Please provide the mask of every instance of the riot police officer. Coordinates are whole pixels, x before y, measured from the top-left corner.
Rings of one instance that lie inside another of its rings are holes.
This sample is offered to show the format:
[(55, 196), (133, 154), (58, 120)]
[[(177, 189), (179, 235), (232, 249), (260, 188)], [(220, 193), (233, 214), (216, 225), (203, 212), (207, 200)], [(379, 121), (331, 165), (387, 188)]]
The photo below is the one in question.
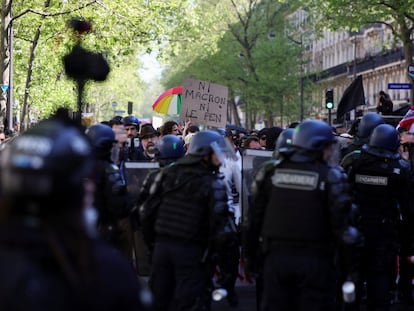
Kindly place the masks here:
[[(252, 203), (248, 210), (243, 239), (246, 268), (251, 271), (255, 269), (255, 261), (264, 255), (263, 275), (264, 283), (263, 287), (262, 310), (335, 310), (335, 291), (336, 273), (334, 263), (334, 257), (337, 245), (342, 242), (343, 235), (351, 229), (347, 221), (351, 203), (346, 176), (340, 167), (328, 165), (334, 153), (335, 139), (330, 126), (321, 121), (309, 120), (297, 125), (292, 138), (292, 145), (296, 150), (287, 158), (267, 162), (257, 173), (252, 186)], [(347, 240), (348, 244), (356, 241)]]
[(229, 223), (226, 189), (218, 173), (223, 151), (230, 152), (231, 150), (225, 150), (224, 138), (215, 132), (206, 130), (199, 132), (194, 136), (187, 154), (173, 164), (163, 168), (156, 177), (151, 189), (150, 196), (141, 207), (141, 220), (144, 226), (153, 228), (152, 232), (147, 232), (146, 242), (153, 240), (155, 244), (152, 263), (151, 285), (154, 295), (155, 310), (166, 310), (172, 305), (178, 310), (201, 310), (208, 307), (210, 299), (208, 289), (211, 279), (209, 271), (210, 251), (224, 248), (228, 234), (231, 230)]
[(140, 122), (137, 117), (130, 115), (123, 118), (123, 123), (127, 136), (126, 146), (128, 154), (127, 159), (129, 161), (137, 161), (142, 159), (142, 155), (143, 149), (140, 143), (140, 140), (138, 136), (138, 132), (140, 124)]
[[(360, 150), (365, 143), (368, 143), (371, 134), (375, 127), (381, 124), (385, 124), (383, 118), (378, 114), (373, 112), (369, 112), (363, 116), (358, 125), (356, 133), (354, 138), (350, 144), (345, 148), (341, 151), (342, 155), (343, 162), (347, 163), (348, 160), (344, 159), (348, 154), (356, 150)], [(341, 166), (347, 166), (346, 164)]]
[(395, 265), (399, 245), (397, 236), (400, 219), (405, 219), (409, 214), (408, 207), (409, 185), (408, 165), (400, 159), (400, 154), (398, 150), (400, 143), (399, 134), (395, 128), (387, 124), (381, 124), (375, 128), (370, 138), (369, 143), (364, 145), (359, 156), (355, 157), (350, 165), (349, 174), (349, 179), (360, 214), (359, 227), (365, 238), (364, 245), (361, 256), (361, 278), (366, 281), (367, 297), (367, 310), (390, 310), (390, 292), (396, 276)]
[(131, 266), (125, 259), (105, 244), (88, 234), (84, 203), (92, 194), (90, 181), (84, 182), (89, 178), (93, 162), (90, 145), (84, 134), (77, 128), (63, 123), (56, 119), (43, 121), (31, 128), (9, 143), (2, 153), (1, 163), (2, 203), (0, 210), (0, 298), (2, 310), (40, 310), (44, 311), (61, 310), (142, 310), (139, 298), (140, 290), (139, 283)]
[[(161, 168), (166, 166), (171, 165), (184, 156), (186, 151), (185, 150), (182, 139), (176, 135), (169, 134), (160, 138), (160, 139), (157, 145), (157, 150), (155, 154), (155, 159), (159, 164)], [(136, 206), (140, 206), (150, 195), (150, 191), (151, 187), (155, 180), (155, 178), (159, 172), (159, 170), (149, 172), (142, 185), (137, 201)], [(153, 228), (154, 222), (146, 220), (143, 224), (142, 228), (146, 242), (148, 248), (150, 253), (149, 255), (151, 258), (154, 245)], [(141, 226), (138, 215), (138, 220), (139, 226)]]
[(127, 228), (120, 221), (129, 216), (133, 206), (129, 200), (126, 184), (121, 171), (114, 161), (117, 157), (116, 153), (119, 149), (116, 145), (115, 133), (110, 127), (100, 124), (94, 124), (86, 130), (86, 134), (91, 142), (96, 160), (93, 175), (96, 187), (94, 199), (94, 205), (99, 214), (98, 221), (98, 230), (101, 237), (122, 251), (129, 259), (131, 256), (131, 249), (128, 238)]
[(284, 130), (280, 133), (280, 134), (276, 141), (276, 144), (273, 156), (274, 159), (279, 159), (284, 157), (288, 157), (289, 155), (293, 153), (294, 149), (292, 145), (292, 141), (294, 130), (293, 128), (288, 128)]

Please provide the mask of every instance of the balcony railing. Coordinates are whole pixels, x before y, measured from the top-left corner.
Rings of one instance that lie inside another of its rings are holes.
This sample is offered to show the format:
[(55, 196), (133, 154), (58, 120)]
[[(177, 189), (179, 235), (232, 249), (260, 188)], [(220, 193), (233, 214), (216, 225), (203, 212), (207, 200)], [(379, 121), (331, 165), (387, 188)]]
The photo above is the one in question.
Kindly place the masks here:
[[(390, 50), (385, 52), (382, 52), (374, 56), (370, 56), (366, 58), (357, 60), (355, 67), (356, 74), (389, 64), (400, 61), (404, 60), (404, 51), (402, 47), (401, 47), (394, 50)], [(354, 70), (354, 62), (347, 62), (327, 69), (318, 73), (309, 74), (307, 78), (314, 82), (332, 77), (334, 77), (345, 74), (352, 74)]]

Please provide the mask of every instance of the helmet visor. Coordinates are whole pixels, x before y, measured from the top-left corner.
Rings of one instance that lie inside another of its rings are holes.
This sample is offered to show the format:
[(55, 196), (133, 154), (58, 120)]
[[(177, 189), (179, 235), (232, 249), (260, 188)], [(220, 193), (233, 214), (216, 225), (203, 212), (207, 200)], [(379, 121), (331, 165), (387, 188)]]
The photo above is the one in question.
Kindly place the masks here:
[(342, 144), (338, 143), (338, 139), (335, 136), (335, 141), (328, 146), (327, 150), (327, 154), (325, 159), (328, 164), (332, 166), (338, 166), (341, 160), (341, 145)]
[(227, 160), (233, 160), (233, 161), (237, 160), (237, 159), (234, 148), (230, 142), (227, 138), (224, 138), (217, 141), (215, 141), (210, 145), (212, 149), (219, 159), (221, 163), (223, 163)]

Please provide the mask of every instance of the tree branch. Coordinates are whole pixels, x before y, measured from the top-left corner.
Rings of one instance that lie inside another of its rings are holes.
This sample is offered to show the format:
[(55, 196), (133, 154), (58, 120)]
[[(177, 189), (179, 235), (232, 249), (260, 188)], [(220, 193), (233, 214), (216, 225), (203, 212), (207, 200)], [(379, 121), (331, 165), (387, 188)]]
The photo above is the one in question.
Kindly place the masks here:
[(39, 15), (43, 17), (50, 17), (55, 16), (66, 15), (74, 12), (79, 11), (98, 2), (97, 0), (94, 0), (81, 6), (77, 8), (71, 10), (60, 12), (53, 13), (39, 12), (32, 9), (27, 9), (16, 15), (10, 20), (10, 24), (15, 20), (27, 14), (27, 13), (31, 13)]
[(130, 21), (132, 20), (122, 15), (115, 11), (113, 11), (105, 5), (105, 4), (98, 0), (96, 0), (96, 3), (105, 9), (105, 10), (110, 11), (112, 12), (114, 16), (117, 16), (124, 19), (128, 21), (132, 26), (137, 27), (134, 22)]

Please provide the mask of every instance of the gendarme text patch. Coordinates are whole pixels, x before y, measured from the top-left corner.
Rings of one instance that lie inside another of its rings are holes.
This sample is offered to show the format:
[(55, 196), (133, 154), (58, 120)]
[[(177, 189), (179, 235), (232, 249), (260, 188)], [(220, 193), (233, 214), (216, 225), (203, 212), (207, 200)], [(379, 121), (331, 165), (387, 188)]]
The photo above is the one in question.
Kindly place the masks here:
[(319, 174), (316, 172), (288, 169), (277, 169), (272, 177), (272, 184), (277, 187), (283, 188), (305, 190), (315, 190), (318, 184)]
[(388, 178), (383, 176), (376, 176), (364, 175), (356, 174), (355, 177), (355, 182), (357, 183), (370, 185), (383, 186), (387, 186), (388, 182)]

